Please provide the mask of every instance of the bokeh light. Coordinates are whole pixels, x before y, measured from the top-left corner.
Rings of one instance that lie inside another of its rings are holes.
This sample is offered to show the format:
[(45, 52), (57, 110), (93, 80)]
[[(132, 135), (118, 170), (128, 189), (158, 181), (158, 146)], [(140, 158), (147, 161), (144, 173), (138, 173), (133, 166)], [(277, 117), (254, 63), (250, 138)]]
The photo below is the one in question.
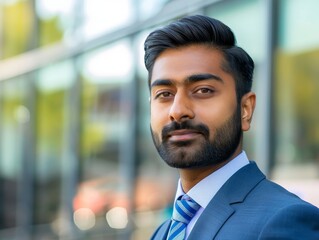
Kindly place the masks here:
[(128, 216), (127, 211), (125, 208), (121, 207), (114, 207), (108, 211), (106, 215), (106, 219), (110, 227), (116, 229), (125, 229), (128, 223)]
[(74, 217), (73, 215), (75, 225), (81, 230), (84, 230), (82, 231), (88, 230), (94, 227), (96, 222), (96, 218), (94, 213), (91, 209), (87, 208), (80, 208), (74, 212)]

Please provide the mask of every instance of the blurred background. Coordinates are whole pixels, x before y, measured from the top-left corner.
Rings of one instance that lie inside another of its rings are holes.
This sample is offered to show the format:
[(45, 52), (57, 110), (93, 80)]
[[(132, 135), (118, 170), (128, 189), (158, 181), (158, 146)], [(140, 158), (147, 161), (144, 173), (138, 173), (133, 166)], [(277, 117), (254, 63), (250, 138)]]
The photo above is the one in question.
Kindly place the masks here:
[(256, 62), (254, 90), (257, 94), (257, 107), (252, 128), (245, 136), (245, 148), (249, 158), (255, 160), (268, 176), (306, 200), (319, 206), (319, 33), (319, 0), (170, 0), (0, 0), (0, 240), (65, 240), (69, 239), (80, 240), (114, 239), (119, 240), (146, 240), (160, 223), (169, 216), (178, 177), (176, 172), (162, 163), (153, 146), (149, 131), (149, 110), (147, 74), (143, 64), (143, 42), (150, 31), (174, 19), (191, 14), (204, 14), (221, 20), (231, 27), (237, 37), (238, 45), (246, 49)]

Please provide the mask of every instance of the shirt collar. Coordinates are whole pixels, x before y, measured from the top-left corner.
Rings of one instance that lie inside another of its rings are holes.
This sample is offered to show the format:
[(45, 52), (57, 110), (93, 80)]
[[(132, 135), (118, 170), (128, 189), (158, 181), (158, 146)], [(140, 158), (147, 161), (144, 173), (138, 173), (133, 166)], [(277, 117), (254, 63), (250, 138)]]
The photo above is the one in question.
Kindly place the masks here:
[[(242, 151), (239, 155), (222, 167), (216, 171), (212, 173), (198, 183), (186, 193), (203, 208), (207, 208), (206, 207), (210, 201), (229, 178), (241, 168), (250, 163), (249, 161), (245, 152), (246, 151)], [(181, 196), (185, 194), (182, 188), (180, 179), (179, 178), (175, 200)], [(206, 190), (209, 189), (209, 191)]]

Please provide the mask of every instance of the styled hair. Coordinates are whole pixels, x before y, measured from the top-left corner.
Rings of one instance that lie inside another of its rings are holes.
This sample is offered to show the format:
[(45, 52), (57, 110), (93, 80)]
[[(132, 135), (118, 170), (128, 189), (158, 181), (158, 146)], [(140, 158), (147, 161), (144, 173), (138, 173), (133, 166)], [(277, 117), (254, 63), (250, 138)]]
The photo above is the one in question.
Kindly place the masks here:
[(145, 53), (144, 58), (146, 68), (148, 72), (149, 86), (154, 64), (158, 56), (167, 49), (175, 49), (196, 44), (210, 46), (221, 51), (225, 59), (222, 69), (232, 75), (235, 80), (237, 99), (239, 102), (243, 95), (251, 91), (253, 77), (254, 63), (251, 57), (241, 48), (236, 45), (236, 39), (231, 29), (220, 21), (206, 16), (198, 15), (193, 16), (188, 16), (180, 19), (154, 31), (149, 34), (145, 41), (144, 46)]

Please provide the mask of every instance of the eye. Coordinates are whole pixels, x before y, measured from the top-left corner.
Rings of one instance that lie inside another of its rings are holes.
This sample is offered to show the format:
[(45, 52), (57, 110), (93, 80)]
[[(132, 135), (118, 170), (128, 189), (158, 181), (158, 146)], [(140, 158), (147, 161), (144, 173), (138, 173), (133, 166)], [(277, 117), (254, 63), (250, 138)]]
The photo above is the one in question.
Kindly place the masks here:
[(205, 87), (206, 88), (200, 88), (195, 90), (194, 93), (197, 94), (209, 94), (214, 92), (214, 89), (209, 88)]
[(167, 99), (173, 97), (173, 94), (171, 92), (167, 91), (159, 91), (161, 92), (157, 92), (154, 97), (154, 99)]

